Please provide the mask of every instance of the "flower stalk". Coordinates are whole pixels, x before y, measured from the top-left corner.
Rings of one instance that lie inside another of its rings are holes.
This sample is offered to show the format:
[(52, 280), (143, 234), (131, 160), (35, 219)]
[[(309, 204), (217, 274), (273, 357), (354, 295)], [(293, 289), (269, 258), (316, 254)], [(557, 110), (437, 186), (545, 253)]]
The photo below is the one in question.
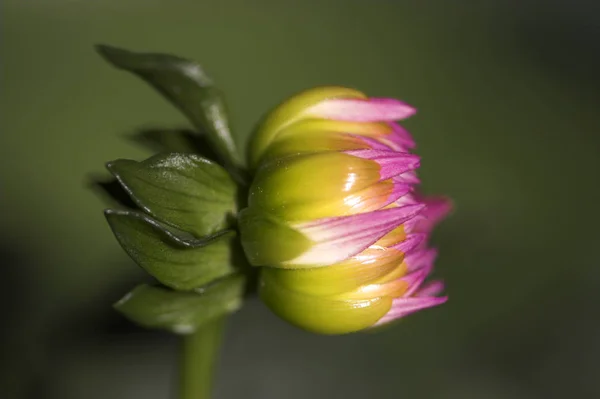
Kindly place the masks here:
[(194, 333), (182, 336), (181, 341), (182, 341), (180, 357), (180, 376), (179, 399), (209, 399), (211, 395), (213, 376), (215, 371), (225, 323), (225, 317), (221, 317), (205, 324)]

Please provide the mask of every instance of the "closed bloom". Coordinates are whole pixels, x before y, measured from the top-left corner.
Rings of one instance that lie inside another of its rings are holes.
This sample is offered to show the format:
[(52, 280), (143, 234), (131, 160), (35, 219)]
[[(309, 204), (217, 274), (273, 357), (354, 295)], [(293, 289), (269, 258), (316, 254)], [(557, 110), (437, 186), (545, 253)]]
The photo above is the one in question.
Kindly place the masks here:
[(251, 265), (262, 267), (260, 278), (260, 295), (267, 305), (281, 317), (302, 328), (319, 333), (336, 334), (348, 333), (387, 323), (417, 311), (444, 303), (447, 298), (439, 295), (444, 287), (440, 281), (424, 282), (432, 270), (436, 252), (426, 246), (434, 225), (450, 211), (450, 203), (447, 199), (422, 197), (414, 190), (419, 181), (415, 172), (419, 165), (419, 157), (409, 152), (416, 145), (409, 133), (396, 122), (415, 114), (415, 108), (394, 99), (369, 98), (359, 91), (340, 87), (324, 87), (309, 90), (289, 99), (269, 114), (250, 144), (250, 165), (254, 172), (254, 179), (250, 188), (247, 208), (241, 211), (239, 220), (243, 248)]

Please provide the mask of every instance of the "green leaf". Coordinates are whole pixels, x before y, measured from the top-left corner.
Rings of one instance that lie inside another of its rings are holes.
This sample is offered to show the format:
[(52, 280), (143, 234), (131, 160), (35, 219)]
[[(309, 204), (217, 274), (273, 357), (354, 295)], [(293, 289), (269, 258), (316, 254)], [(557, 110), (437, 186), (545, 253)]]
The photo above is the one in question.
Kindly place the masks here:
[(236, 265), (240, 262), (236, 245), (236, 233), (232, 229), (200, 240), (185, 240), (176, 236), (154, 220), (138, 212), (126, 211), (106, 210), (105, 214), (111, 228), (120, 244), (133, 260), (161, 283), (176, 290), (190, 290), (199, 287), (240, 270)]
[(145, 327), (166, 329), (176, 333), (185, 334), (192, 333), (203, 324), (216, 318), (233, 312), (241, 308), (245, 287), (245, 279), (242, 275), (236, 274), (218, 281), (202, 290), (186, 292), (174, 291), (165, 288), (145, 285), (140, 285), (115, 304), (115, 308), (129, 319)]
[(133, 73), (139, 76), (150, 84), (182, 111), (197, 129), (206, 134), (215, 150), (229, 165), (236, 166), (241, 165), (241, 161), (231, 134), (222, 95), (198, 63), (168, 54), (138, 53), (105, 45), (97, 45), (97, 50), (106, 60), (116, 67)]
[(228, 227), (228, 221), (236, 210), (237, 187), (226, 171), (218, 165), (194, 154), (160, 154), (140, 162), (122, 159), (107, 163), (107, 168), (119, 181), (135, 202), (144, 210), (159, 220), (170, 225), (199, 237), (215, 233)]

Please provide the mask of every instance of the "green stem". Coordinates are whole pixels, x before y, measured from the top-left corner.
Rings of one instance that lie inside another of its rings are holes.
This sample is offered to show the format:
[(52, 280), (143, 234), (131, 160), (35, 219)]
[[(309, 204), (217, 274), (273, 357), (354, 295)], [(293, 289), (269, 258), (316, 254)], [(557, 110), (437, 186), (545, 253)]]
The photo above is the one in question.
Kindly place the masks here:
[(211, 391), (213, 372), (215, 368), (217, 355), (219, 350), (225, 318), (226, 317), (222, 317), (208, 323), (192, 334), (183, 336), (180, 371), (180, 399), (209, 399)]

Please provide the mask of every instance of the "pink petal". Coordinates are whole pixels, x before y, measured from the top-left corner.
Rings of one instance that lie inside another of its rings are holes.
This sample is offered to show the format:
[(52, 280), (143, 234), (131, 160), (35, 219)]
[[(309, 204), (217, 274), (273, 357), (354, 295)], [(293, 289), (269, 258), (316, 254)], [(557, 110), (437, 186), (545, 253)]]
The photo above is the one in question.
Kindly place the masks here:
[(401, 120), (410, 117), (416, 113), (416, 109), (405, 103), (394, 99), (384, 98), (371, 98), (366, 100), (360, 99), (331, 99), (325, 100), (307, 109), (304, 114), (312, 117), (355, 122), (377, 122)]
[(422, 268), (416, 271), (411, 273), (403, 278), (404, 279), (409, 282), (409, 286), (407, 290), (402, 297), (409, 297), (413, 295), (418, 289), (430, 273), (432, 269), (432, 265), (427, 266)]
[(427, 267), (433, 264), (437, 255), (437, 250), (433, 249), (426, 249), (424, 250), (414, 251), (410, 253), (405, 256), (404, 261), (406, 264), (408, 273), (424, 267)]
[(417, 176), (415, 171), (409, 171), (396, 176), (396, 178), (406, 183), (411, 184), (419, 184), (420, 180)]
[(416, 203), (426, 204), (427, 208), (415, 218), (410, 220), (405, 226), (406, 231), (413, 232), (428, 232), (432, 231), (436, 224), (446, 217), (451, 211), (453, 206), (451, 201), (444, 197), (426, 197), (409, 194), (398, 199), (395, 203), (398, 205), (404, 205)]
[(409, 234), (404, 240), (397, 244), (391, 247), (405, 254), (407, 254), (417, 247), (426, 239), (427, 235), (428, 234), (419, 233), (415, 234)]
[(431, 228), (436, 224), (446, 217), (452, 210), (453, 204), (451, 200), (445, 197), (425, 197), (420, 199), (420, 203), (421, 202), (427, 205), (427, 209), (423, 212), (423, 216), (427, 218), (428, 222), (427, 223), (428, 227)]
[(406, 195), (412, 191), (412, 186), (401, 182), (393, 181), (393, 187), (392, 191), (389, 196), (387, 201), (382, 207), (382, 208), (390, 204), (396, 202), (400, 198)]
[[(422, 216), (424, 215), (419, 214), (414, 218), (409, 221), (406, 222), (404, 226), (404, 231), (408, 233), (417, 232), (425, 232), (429, 233), (430, 231), (431, 230), (423, 229), (422, 227), (427, 221), (426, 217)], [(400, 204), (398, 205), (403, 206), (407, 205), (406, 203), (404, 204)]]
[(416, 143), (413, 138), (410, 134), (407, 129), (394, 122), (389, 123), (393, 130), (391, 135), (386, 137), (389, 141), (393, 142), (397, 146), (398, 146), (397, 150), (402, 149), (412, 149), (416, 147)]
[(435, 296), (441, 293), (444, 289), (444, 282), (437, 280), (436, 281), (432, 281), (423, 286), (415, 295), (415, 297), (428, 297)]
[(403, 297), (410, 297), (423, 282), (428, 274), (428, 270), (419, 270), (409, 274), (401, 278), (404, 282), (408, 283), (408, 287), (407, 291), (403, 295)]
[(356, 135), (349, 135), (361, 140), (371, 147), (371, 149), (375, 150), (386, 151), (394, 151), (396, 150), (376, 139), (364, 136)]
[(420, 310), (439, 305), (447, 301), (448, 297), (409, 297), (407, 298), (397, 298), (393, 300), (393, 305), (389, 312), (378, 321), (375, 325), (379, 325), (384, 324)]
[(420, 158), (416, 155), (390, 151), (368, 150), (354, 150), (350, 151), (346, 151), (346, 153), (360, 158), (372, 160), (376, 162), (380, 165), (380, 171), (379, 171), (381, 180), (385, 180), (402, 174), (408, 171), (414, 170), (418, 168), (420, 164)]
[(419, 202), (415, 196), (414, 194), (409, 194), (399, 198), (396, 202), (397, 205), (401, 206), (411, 204), (415, 204), (419, 203)]
[(286, 263), (292, 265), (304, 265), (325, 266), (342, 261), (361, 252), (373, 244), (389, 232), (415, 216), (423, 209), (424, 205), (412, 205), (403, 207), (392, 208), (342, 217), (326, 218), (293, 226), (304, 234), (316, 244), (297, 258)]

